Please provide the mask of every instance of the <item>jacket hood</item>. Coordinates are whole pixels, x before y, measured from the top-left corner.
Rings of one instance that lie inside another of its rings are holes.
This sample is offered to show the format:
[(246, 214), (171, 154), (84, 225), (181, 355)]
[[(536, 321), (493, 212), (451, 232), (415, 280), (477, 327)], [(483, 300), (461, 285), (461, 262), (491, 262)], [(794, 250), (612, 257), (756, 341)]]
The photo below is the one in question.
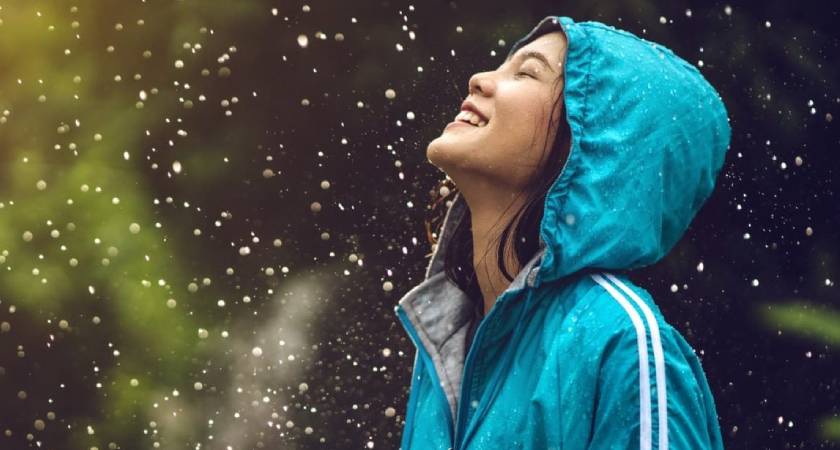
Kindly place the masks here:
[[(585, 268), (628, 269), (649, 265), (663, 258), (677, 242), (712, 191), (730, 144), (731, 131), (725, 107), (719, 95), (696, 68), (665, 47), (599, 22), (577, 22), (566, 16), (547, 16), (511, 47), (508, 59), (521, 47), (546, 33), (558, 30), (566, 35), (567, 49), (563, 63), (565, 115), (572, 134), (570, 151), (565, 165), (546, 195), (539, 236), (541, 261), (535, 281), (529, 276), (528, 284), (534, 285), (558, 279)], [(457, 193), (444, 222), (439, 244), (427, 269), (426, 278), (442, 270), (445, 251), (454, 228), (466, 212), (465, 199)]]

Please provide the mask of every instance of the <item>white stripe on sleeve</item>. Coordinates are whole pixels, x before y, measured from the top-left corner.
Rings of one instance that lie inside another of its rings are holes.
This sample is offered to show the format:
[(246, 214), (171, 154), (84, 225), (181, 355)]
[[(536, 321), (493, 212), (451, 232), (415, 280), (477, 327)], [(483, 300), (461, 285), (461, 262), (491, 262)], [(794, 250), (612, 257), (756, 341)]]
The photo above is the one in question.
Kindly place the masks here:
[(599, 274), (592, 274), (591, 277), (608, 292), (619, 303), (629, 316), (634, 326), (636, 332), (639, 357), (639, 366), (640, 374), (639, 378), (640, 392), (640, 450), (650, 450), (652, 445), (652, 423), (650, 389), (650, 382), (645, 328), (640, 317), (636, 311), (622, 295)]
[(655, 317), (647, 304), (639, 298), (639, 296), (618, 278), (611, 274), (605, 274), (607, 278), (619, 287), (625, 293), (630, 296), (643, 312), (647, 321), (651, 334), (656, 376), (658, 407), (659, 449), (664, 450), (668, 450), (667, 411), (667, 398), (666, 381), (663, 350), (662, 348), (658, 324)]

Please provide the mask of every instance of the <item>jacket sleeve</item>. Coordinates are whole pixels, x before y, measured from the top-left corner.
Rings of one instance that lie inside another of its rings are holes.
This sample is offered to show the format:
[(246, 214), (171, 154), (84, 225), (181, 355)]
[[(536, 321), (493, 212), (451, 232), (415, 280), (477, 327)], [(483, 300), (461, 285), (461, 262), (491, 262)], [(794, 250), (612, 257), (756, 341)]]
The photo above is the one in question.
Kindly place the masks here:
[(663, 321), (658, 321), (658, 339), (652, 337), (647, 323), (641, 321), (617, 332), (609, 339), (602, 355), (594, 399), (595, 403), (588, 450), (666, 450), (723, 450), (713, 401), (696, 355), (675, 329)]

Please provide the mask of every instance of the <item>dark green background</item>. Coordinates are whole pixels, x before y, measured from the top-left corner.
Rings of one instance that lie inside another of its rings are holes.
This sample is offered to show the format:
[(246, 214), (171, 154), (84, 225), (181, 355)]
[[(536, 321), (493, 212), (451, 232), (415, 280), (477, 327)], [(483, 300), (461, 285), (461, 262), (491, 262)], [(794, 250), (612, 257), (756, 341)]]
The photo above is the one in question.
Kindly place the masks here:
[[(458, 111), (471, 73), (498, 67), (511, 44), (547, 14), (604, 22), (665, 45), (699, 68), (721, 93), (732, 119), (732, 145), (715, 192), (668, 258), (631, 276), (652, 294), (669, 320), (700, 354), (715, 397), (727, 449), (831, 447), (840, 437), (837, 346), (840, 341), (838, 155), (838, 66), (837, 6), (818, 2), (733, 4), (698, 2), (431, 2), (417, 3), (358, 1), (298, 3), (259, 1), (119, 1), (33, 2), (15, 0), (0, 7), (0, 448), (100, 449), (351, 448), (398, 448), (414, 350), (392, 312), (397, 299), (422, 280), (429, 252), (423, 224), (430, 191), (443, 174), (425, 160), (425, 146)], [(309, 38), (305, 49), (297, 43), (301, 33)]]

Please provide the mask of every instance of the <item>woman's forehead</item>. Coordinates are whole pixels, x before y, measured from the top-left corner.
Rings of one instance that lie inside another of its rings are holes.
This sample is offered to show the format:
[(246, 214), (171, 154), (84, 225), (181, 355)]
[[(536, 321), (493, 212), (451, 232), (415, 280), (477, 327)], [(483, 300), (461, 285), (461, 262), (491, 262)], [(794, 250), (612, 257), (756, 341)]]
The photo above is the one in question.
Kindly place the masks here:
[[(554, 31), (542, 35), (518, 49), (515, 53), (510, 55), (504, 62), (506, 63), (514, 59), (520, 58), (524, 55), (530, 52), (537, 52), (541, 53), (550, 61), (559, 61), (561, 54), (565, 47), (565, 38), (562, 32), (558, 31)], [(556, 49), (552, 47), (558, 47), (558, 43), (560, 48)]]

